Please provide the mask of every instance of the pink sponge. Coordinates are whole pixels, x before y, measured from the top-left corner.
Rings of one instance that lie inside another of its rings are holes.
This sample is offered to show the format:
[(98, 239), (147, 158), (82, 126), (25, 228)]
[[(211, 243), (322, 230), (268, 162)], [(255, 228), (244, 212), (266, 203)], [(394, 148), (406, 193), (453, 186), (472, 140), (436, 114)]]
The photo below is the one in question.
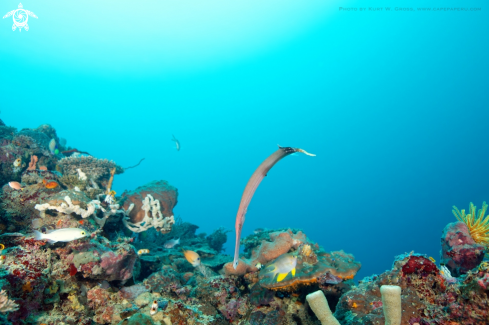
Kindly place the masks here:
[(291, 230), (284, 232), (273, 232), (269, 234), (270, 241), (262, 241), (261, 245), (252, 251), (252, 255), (250, 259), (240, 259), (236, 271), (231, 262), (225, 264), (223, 269), (226, 275), (244, 275), (250, 272), (257, 271), (258, 269), (255, 265), (260, 262), (263, 265), (271, 261), (288, 252), (292, 248), (296, 248), (301, 244), (307, 241), (306, 235), (299, 231), (294, 234)]

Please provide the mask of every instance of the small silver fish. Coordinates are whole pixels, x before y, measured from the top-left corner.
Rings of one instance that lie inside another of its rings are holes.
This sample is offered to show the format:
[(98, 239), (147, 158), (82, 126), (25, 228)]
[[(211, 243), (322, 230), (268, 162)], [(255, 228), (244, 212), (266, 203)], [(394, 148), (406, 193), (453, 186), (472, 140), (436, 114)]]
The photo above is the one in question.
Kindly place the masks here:
[(11, 182), (9, 182), (8, 185), (12, 188), (16, 190), (23, 190), (23, 189), (20, 183), (13, 181)]
[(178, 139), (177, 140), (173, 134), (172, 133), (173, 138), (171, 140), (175, 142), (176, 146), (176, 150), (179, 151), (180, 149), (180, 143)]
[(105, 280), (103, 281), (100, 283), (99, 282), (99, 287), (103, 289), (107, 289), (110, 288), (110, 285), (108, 281)]
[(166, 242), (165, 242), (163, 246), (168, 249), (170, 249), (174, 247), (175, 246), (180, 244), (180, 238), (176, 239), (175, 241), (175, 239), (169, 240)]
[(44, 234), (34, 229), (34, 236), (35, 240), (40, 240), (47, 239), (49, 243), (64, 242), (70, 242), (74, 240), (82, 238), (87, 236), (87, 232), (85, 230), (77, 228), (65, 228), (53, 231), (47, 234)]

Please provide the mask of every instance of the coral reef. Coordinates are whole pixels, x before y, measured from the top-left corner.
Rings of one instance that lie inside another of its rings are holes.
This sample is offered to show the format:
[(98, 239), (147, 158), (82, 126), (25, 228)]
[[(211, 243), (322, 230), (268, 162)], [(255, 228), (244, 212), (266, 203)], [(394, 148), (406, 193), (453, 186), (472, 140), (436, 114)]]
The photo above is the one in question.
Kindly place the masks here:
[[(1, 206), (0, 217), (3, 217), (12, 227), (16, 227), (20, 229), (25, 229), (30, 224), (32, 216), (36, 214), (35, 205), (49, 199), (52, 194), (56, 193), (59, 189), (48, 189), (42, 183), (42, 182), (24, 186), (23, 190), (19, 191), (12, 188), (7, 184), (2, 187), (1, 196), (2, 201)], [(52, 179), (49, 176), (47, 179)], [(26, 175), (22, 177), (25, 179)]]
[[(193, 267), (186, 261), (180, 247), (188, 247), (199, 254), (203, 264), (214, 272), (219, 272), (224, 264), (231, 260), (230, 256), (224, 255), (210, 247), (210, 235), (206, 237), (204, 233), (196, 235), (197, 226), (189, 223), (182, 223), (173, 226), (171, 233), (163, 235), (154, 229), (150, 229), (137, 235), (137, 239), (133, 243), (137, 250), (144, 249), (148, 249), (149, 253), (140, 256), (142, 269), (141, 276), (147, 276), (149, 271), (155, 271), (160, 269), (165, 265), (171, 265), (177, 271), (182, 273), (194, 271)], [(169, 249), (164, 248), (164, 243), (173, 238), (180, 238), (180, 245)]]
[(488, 297), (487, 292), (479, 282), (486, 277), (485, 272), (469, 272), (461, 277), (459, 281), (449, 281), (432, 261), (424, 256), (412, 253), (400, 256), (395, 261), (392, 269), (380, 275), (367, 278), (360, 282), (359, 286), (350, 290), (341, 297), (335, 312), (336, 318), (343, 324), (384, 324), (385, 320), (382, 308), (383, 304), (380, 289), (382, 285), (396, 285), (402, 289), (401, 297), (402, 315), (401, 324), (455, 324), (480, 324), (489, 320), (489, 311), (487, 307)]
[(108, 241), (105, 237), (100, 236), (97, 236), (89, 241), (80, 240), (68, 243), (64, 248), (57, 248), (55, 252), (64, 264), (65, 269), (71, 268), (72, 264), (76, 268), (76, 272), (86, 278), (110, 281), (118, 280), (124, 282), (132, 278), (137, 256), (136, 252), (133, 246), (129, 244), (131, 239), (117, 243)]
[[(221, 227), (209, 234), (197, 233), (199, 226), (173, 217), (179, 191), (164, 180), (154, 181), (119, 196), (111, 189), (116, 176), (125, 170), (112, 161), (93, 157), (84, 152), (66, 147), (66, 142), (59, 139), (54, 128), (46, 124), (34, 129), (24, 129), (19, 132), (0, 121), (0, 272), (0, 324), (93, 325), (97, 324), (128, 325), (138, 324), (167, 325), (205, 324), (216, 325), (260, 324), (311, 325), (340, 323), (345, 325), (398, 323), (399, 303), (402, 308), (401, 325), (418, 325), (437, 324), (444, 325), (489, 323), (489, 262), (482, 261), (487, 248), (488, 219), (484, 216), (487, 204), (477, 213), (472, 203), (468, 214), (453, 207), (459, 222), (447, 225), (441, 236), (441, 266), (423, 255), (411, 253), (397, 256), (391, 269), (380, 275), (366, 278), (356, 286), (353, 279), (361, 265), (353, 256), (342, 251), (326, 251), (298, 229), (261, 229), (240, 241), (245, 248), (235, 271), (231, 263), (234, 258), (222, 252), (229, 231)], [(64, 228), (72, 228), (83, 236), (53, 243), (34, 239), (30, 234), (35, 230), (47, 236), (52, 231), (65, 233), (73, 230)], [(269, 271), (285, 253), (292, 268), (272, 278)], [(194, 252), (200, 256), (199, 263), (190, 264), (181, 250)], [(397, 295), (388, 297), (385, 290), (394, 287)]]
[(51, 250), (43, 249), (45, 245), (44, 242), (27, 239), (20, 237), (6, 237), (4, 240), (5, 246), (10, 247), (3, 252), (5, 257), (0, 274), (1, 283), (8, 284), (2, 288), (6, 290), (19, 306), (18, 310), (9, 313), (8, 318), (10, 321), (17, 322), (24, 320), (32, 313), (41, 310), (43, 301), (52, 297), (49, 292), (45, 292), (46, 285), (50, 283), (52, 254)]

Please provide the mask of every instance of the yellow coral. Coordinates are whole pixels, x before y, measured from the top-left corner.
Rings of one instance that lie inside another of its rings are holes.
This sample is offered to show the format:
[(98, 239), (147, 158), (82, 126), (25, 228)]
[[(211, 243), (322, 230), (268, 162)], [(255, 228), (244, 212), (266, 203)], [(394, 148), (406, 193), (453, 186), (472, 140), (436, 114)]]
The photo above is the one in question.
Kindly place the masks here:
[(25, 291), (30, 292), (34, 289), (31, 286), (31, 282), (28, 282), (22, 286), (22, 290)]
[(483, 272), (487, 272), (489, 269), (489, 262), (482, 262), (479, 266), (479, 271)]
[(76, 295), (72, 293), (72, 294), (69, 295), (68, 298), (72, 303), (71, 306), (72, 309), (76, 311), (83, 311), (85, 310), (85, 306), (82, 305), (79, 301)]
[(302, 255), (306, 256), (308, 257), (312, 255), (312, 249), (310, 245), (304, 245), (301, 250)]
[(53, 294), (57, 292), (59, 288), (59, 287), (56, 281), (47, 289), (49, 290), (49, 294)]
[(460, 221), (466, 224), (469, 230), (471, 236), (475, 242), (482, 244), (489, 247), (489, 215), (484, 218), (485, 213), (488, 207), (488, 205), (484, 201), (481, 210), (480, 208), (476, 216), (476, 208), (471, 201), (469, 211), (470, 213), (466, 215), (464, 209), (460, 211), (454, 205), (452, 211), (456, 218)]

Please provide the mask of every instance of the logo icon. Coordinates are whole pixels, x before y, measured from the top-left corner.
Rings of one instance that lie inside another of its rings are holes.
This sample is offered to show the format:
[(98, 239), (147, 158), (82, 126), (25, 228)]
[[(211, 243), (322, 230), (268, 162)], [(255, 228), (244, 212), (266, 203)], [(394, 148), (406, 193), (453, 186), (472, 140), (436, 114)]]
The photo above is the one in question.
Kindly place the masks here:
[(28, 21), (28, 16), (30, 16), (37, 19), (38, 18), (34, 13), (27, 10), (23, 9), (23, 5), (19, 2), (18, 9), (8, 12), (3, 18), (7, 18), (8, 17), (13, 16), (13, 20), (12, 31), (15, 31), (18, 27), (20, 32), (21, 31), (23, 27), (27, 32), (29, 29), (29, 27), (27, 23)]

